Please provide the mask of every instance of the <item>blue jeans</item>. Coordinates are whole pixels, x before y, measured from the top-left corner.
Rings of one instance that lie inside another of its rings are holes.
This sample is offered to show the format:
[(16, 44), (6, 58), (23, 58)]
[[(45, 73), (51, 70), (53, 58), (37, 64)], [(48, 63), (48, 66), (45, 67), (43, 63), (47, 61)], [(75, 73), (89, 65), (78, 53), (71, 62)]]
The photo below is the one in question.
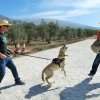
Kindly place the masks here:
[(98, 54), (97, 54), (92, 66), (92, 70), (91, 68), (90, 74), (95, 75), (95, 74), (97, 71), (100, 61), (100, 53)]
[(15, 81), (19, 81), (20, 79), (18, 75), (18, 73), (15, 65), (13, 61), (10, 57), (5, 58), (7, 59), (1, 59), (0, 57), (0, 84), (5, 74), (6, 66), (10, 69), (12, 73), (15, 80)]

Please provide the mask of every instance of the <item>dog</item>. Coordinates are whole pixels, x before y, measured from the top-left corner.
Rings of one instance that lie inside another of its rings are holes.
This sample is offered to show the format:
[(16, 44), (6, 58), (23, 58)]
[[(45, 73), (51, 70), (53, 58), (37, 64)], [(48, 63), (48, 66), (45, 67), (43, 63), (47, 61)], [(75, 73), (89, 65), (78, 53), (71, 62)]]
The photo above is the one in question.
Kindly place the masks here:
[[(51, 83), (47, 80), (52, 77), (53, 77), (54, 72), (53, 74), (53, 72), (59, 69), (60, 69), (64, 72), (65, 78), (66, 76), (66, 72), (64, 68), (65, 64), (65, 55), (66, 57), (65, 53), (68, 47), (66, 47), (65, 43), (62, 48), (59, 50), (59, 54), (57, 58), (54, 58), (50, 64), (46, 66), (42, 72), (42, 79), (45, 83), (45, 81), (49, 84), (47, 85), (51, 85)], [(45, 73), (45, 77), (44, 75)]]

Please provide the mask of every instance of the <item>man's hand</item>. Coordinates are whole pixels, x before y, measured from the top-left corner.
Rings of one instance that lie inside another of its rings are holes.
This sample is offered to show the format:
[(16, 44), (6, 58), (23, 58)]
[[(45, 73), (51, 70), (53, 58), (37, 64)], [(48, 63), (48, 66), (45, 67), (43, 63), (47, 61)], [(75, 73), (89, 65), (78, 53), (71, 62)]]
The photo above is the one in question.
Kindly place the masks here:
[(8, 49), (7, 49), (10, 53), (11, 54), (13, 55), (14, 53), (12, 50)]
[(7, 56), (4, 54), (0, 53), (0, 58), (5, 59)]
[(11, 52), (9, 53), (13, 55), (15, 53), (13, 51), (9, 51)]

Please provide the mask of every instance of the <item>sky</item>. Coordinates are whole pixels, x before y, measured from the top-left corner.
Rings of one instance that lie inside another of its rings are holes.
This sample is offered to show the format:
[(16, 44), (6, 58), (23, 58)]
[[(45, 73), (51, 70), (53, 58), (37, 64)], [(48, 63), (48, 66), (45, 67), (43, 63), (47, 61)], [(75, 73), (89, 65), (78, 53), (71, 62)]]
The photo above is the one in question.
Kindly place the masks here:
[(39, 18), (47, 18), (51, 19), (64, 20), (81, 24), (97, 27), (100, 27), (100, 24), (98, 24), (100, 21), (100, 0), (1, 0), (0, 3), (0, 15), (3, 15), (10, 18), (21, 19)]

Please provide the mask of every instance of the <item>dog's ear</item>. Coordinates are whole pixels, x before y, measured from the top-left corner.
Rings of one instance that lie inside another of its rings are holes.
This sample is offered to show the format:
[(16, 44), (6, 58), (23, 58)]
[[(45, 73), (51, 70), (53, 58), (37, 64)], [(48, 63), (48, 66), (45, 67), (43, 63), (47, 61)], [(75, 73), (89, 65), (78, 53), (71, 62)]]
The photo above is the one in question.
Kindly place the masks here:
[(68, 46), (67, 48), (65, 42), (63, 45), (63, 49), (64, 48), (68, 49)]
[(68, 49), (68, 47), (65, 48)]

